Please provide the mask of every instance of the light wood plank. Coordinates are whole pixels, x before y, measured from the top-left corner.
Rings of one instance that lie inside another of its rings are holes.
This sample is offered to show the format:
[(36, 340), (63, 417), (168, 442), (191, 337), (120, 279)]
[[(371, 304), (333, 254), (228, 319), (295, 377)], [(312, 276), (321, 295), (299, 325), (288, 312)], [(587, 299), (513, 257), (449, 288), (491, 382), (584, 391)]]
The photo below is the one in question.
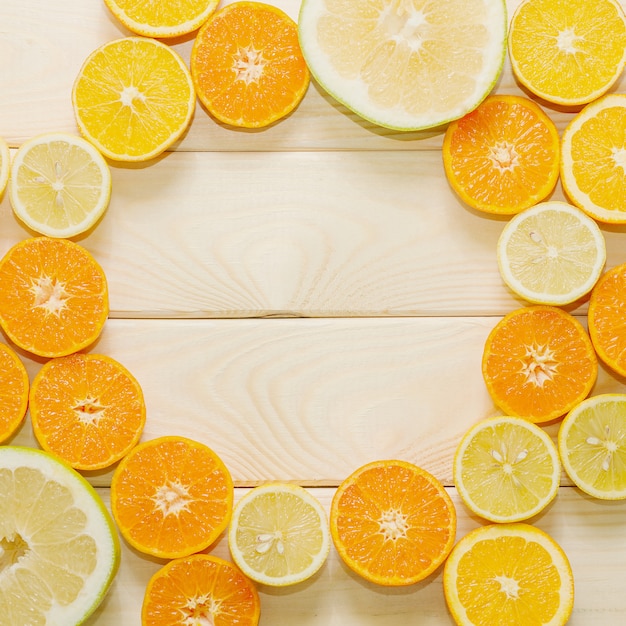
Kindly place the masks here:
[[(222, 457), (238, 485), (249, 485), (271, 479), (295, 481), (303, 484), (335, 486), (357, 467), (378, 458), (403, 458), (425, 468), (448, 485), (452, 485), (452, 457), (462, 434), (478, 420), (498, 413), (486, 390), (480, 369), (484, 340), (498, 318), (461, 318), (222, 320), (108, 320), (100, 340), (90, 351), (110, 355), (126, 366), (142, 384), (148, 409), (144, 440), (175, 433), (205, 442)], [(611, 391), (626, 393), (624, 382), (602, 368), (593, 394)], [(27, 421), (13, 442), (26, 445), (36, 445)], [(94, 484), (109, 485), (109, 471), (90, 476)], [(23, 356), (32, 380), (41, 363)], [(557, 423), (548, 429), (556, 436)]]
[[(114, 167), (111, 205), (94, 231), (80, 242), (94, 253), (110, 281), (111, 317), (174, 317), (327, 316), (486, 315), (503, 314), (523, 304), (501, 281), (496, 258), (496, 242), (507, 219), (488, 216), (465, 208), (445, 181), (440, 154), (432, 150), (412, 153), (351, 151), (324, 153), (172, 153), (146, 167)], [(0, 255), (17, 241), (31, 234), (16, 222), (6, 193), (0, 205)], [(626, 226), (603, 227), (608, 253), (607, 267), (626, 262), (626, 248), (623, 243)], [(586, 299), (567, 308), (582, 313), (586, 311)], [(559, 188), (553, 199), (564, 199)]]
[[(454, 624), (447, 610), (442, 590), (441, 569), (421, 583), (405, 588), (383, 589), (358, 578), (345, 567), (333, 547), (327, 562), (316, 576), (306, 582), (286, 589), (259, 588), (262, 609), (260, 626), (396, 626), (400, 625), (441, 626)], [(570, 560), (575, 580), (575, 607), (569, 626), (622, 626), (626, 618), (626, 606), (623, 601), (623, 565), (626, 555), (626, 502), (599, 502), (583, 496), (574, 488), (562, 487), (550, 508), (531, 522), (550, 534), (562, 547)], [(143, 556), (124, 545), (121, 568), (107, 597), (85, 626), (130, 626), (140, 623), (141, 604), (146, 584), (163, 563)], [(468, 515), (454, 489), (449, 489), (459, 516), (457, 538), (482, 523)], [(209, 553), (230, 560), (226, 537), (222, 537)], [(318, 488), (310, 491), (329, 509), (334, 490)], [(101, 495), (108, 504), (108, 490), (100, 490)], [(236, 499), (245, 492), (237, 490)]]

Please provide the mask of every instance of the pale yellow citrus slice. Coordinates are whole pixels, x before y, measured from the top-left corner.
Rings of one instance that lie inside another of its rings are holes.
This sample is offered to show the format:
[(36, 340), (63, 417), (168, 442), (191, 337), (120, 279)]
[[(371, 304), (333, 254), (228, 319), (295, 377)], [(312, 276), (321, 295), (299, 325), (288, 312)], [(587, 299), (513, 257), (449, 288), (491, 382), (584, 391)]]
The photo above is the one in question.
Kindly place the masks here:
[(455, 486), (466, 506), (477, 515), (494, 522), (517, 522), (525, 520), (541, 512), (556, 496), (559, 485), (561, 469), (558, 451), (552, 440), (543, 429), (525, 419), (511, 416), (498, 416), (482, 420), (469, 429), (463, 437), (456, 451), (453, 466)]
[(519, 626), (523, 625), (562, 626), (567, 622), (573, 609), (574, 591), (574, 578), (568, 558), (559, 544), (544, 531), (530, 524), (515, 523), (511, 524), (495, 524), (478, 527), (460, 539), (445, 563), (443, 581), (446, 602), (457, 626)]
[(36, 232), (51, 237), (69, 238), (89, 230), (99, 221), (108, 206), (111, 193), (111, 175), (106, 160), (94, 146), (83, 138), (66, 133), (48, 133), (32, 138), (20, 146), (13, 160), (9, 190), (13, 211), (24, 224)]
[(497, 244), (497, 259), (502, 278), (514, 293), (530, 302), (540, 304), (563, 305), (573, 302), (589, 293), (601, 275), (606, 259), (605, 239), (596, 222), (579, 209), (564, 202), (550, 201), (540, 203), (517, 214), (505, 225)]
[(145, 161), (162, 153), (181, 137), (191, 121), (196, 98), (190, 72), (180, 55), (169, 46), (156, 40), (143, 37), (127, 37), (108, 42), (93, 51), (84, 62), (73, 85), (72, 100), (76, 120), (81, 133), (107, 157), (121, 161)]
[(167, 2), (149, 2), (134, 0), (105, 0), (106, 5), (112, 13), (122, 24), (135, 33), (149, 37), (166, 38), (175, 37), (192, 32), (200, 27), (217, 7), (219, 0), (167, 0)]
[(593, 218), (599, 221), (609, 223), (626, 223), (626, 135), (624, 131), (626, 124), (626, 94), (609, 94), (585, 106), (567, 125), (562, 135), (560, 175), (563, 187), (570, 200)]
[(587, 398), (569, 412), (561, 424), (558, 436), (559, 450), (564, 468), (571, 479), (582, 491), (596, 498), (617, 500), (626, 498), (626, 394), (603, 394)]
[(449, 0), (444, 3), (425, 0), (303, 0), (298, 21), (301, 47), (311, 73), (330, 95), (363, 118), (381, 126), (401, 130), (415, 130), (437, 126), (458, 118), (475, 108), (489, 93), (500, 75), (506, 50), (507, 15), (503, 0)]
[(9, 147), (4, 138), (0, 137), (0, 199), (8, 183), (11, 164), (11, 159)]
[(307, 490), (294, 484), (271, 482), (254, 488), (241, 498), (235, 506), (228, 534), (230, 551), (234, 561), (247, 576), (258, 583), (274, 586), (285, 586), (299, 583), (313, 576), (323, 565), (329, 553), (330, 537), (326, 512), (316, 498)]
[(509, 55), (515, 78), (532, 93), (549, 102), (564, 105), (579, 105), (588, 103), (604, 94), (616, 81), (622, 73), (626, 59), (626, 20), (621, 3), (616, 0), (569, 0), (565, 1), (543, 0), (524, 0), (519, 4), (511, 19), (508, 42)]
[(69, 626), (81, 624), (98, 606), (109, 589), (120, 563), (120, 544), (113, 521), (97, 493), (83, 477), (48, 453), (33, 449), (3, 445), (0, 450), (0, 614), (2, 624), (54, 624)]

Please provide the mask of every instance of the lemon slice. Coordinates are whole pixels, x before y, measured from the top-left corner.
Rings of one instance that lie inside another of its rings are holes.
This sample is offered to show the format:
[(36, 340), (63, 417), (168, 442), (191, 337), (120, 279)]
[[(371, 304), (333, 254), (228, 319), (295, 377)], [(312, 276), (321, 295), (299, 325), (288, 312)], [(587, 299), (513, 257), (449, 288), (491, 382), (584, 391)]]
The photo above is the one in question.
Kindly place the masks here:
[(507, 14), (503, 0), (449, 0), (443, 3), (422, 0), (303, 0), (298, 21), (301, 47), (311, 73), (329, 94), (361, 117), (384, 127), (406, 131), (433, 127), (458, 118), (476, 107), (489, 93), (500, 75), (506, 50)]
[(204, 23), (217, 7), (219, 0), (169, 0), (165, 2), (146, 2), (134, 0), (105, 0), (106, 5), (112, 13), (122, 24), (135, 33), (149, 37), (167, 38), (174, 37), (189, 33), (197, 29)]
[(84, 478), (49, 454), (38, 450), (3, 445), (0, 449), (0, 615), (3, 624), (54, 624), (69, 626), (81, 624), (97, 607), (104, 597), (118, 569), (120, 558), (119, 540), (111, 518), (95, 491)]
[(4, 139), (0, 136), (0, 197), (1, 197), (6, 187), (8, 182), (11, 162), (9, 149), (8, 145)]
[(494, 626), (530, 624), (549, 626), (565, 626), (572, 612), (574, 599), (574, 579), (570, 563), (563, 549), (549, 534), (530, 524), (514, 523), (510, 524), (495, 524), (478, 527), (460, 539), (445, 562), (443, 580), (445, 599), (456, 624), (460, 626)]
[(497, 258), (502, 279), (516, 294), (530, 302), (538, 304), (561, 305), (571, 303), (589, 293), (602, 273), (606, 259), (606, 249), (604, 237), (596, 222), (579, 209), (564, 202), (549, 201), (540, 203), (515, 215), (504, 227), (497, 244)]
[(196, 98), (190, 72), (180, 55), (165, 43), (144, 37), (127, 37), (107, 42), (92, 52), (84, 62), (73, 85), (72, 102), (77, 123), (82, 135), (90, 141), (108, 158), (125, 162), (144, 161), (159, 155), (179, 139), (189, 125), (195, 106)]
[(229, 530), (229, 546), (234, 561), (249, 578), (260, 583), (275, 586), (285, 586), (301, 582), (309, 578), (320, 569), (328, 555), (330, 547), (330, 535), (326, 512), (316, 498), (303, 488), (296, 485), (283, 483), (268, 483), (252, 489), (235, 506)]
[(569, 412), (562, 422), (558, 434), (559, 451), (564, 468), (571, 479), (582, 491), (596, 498), (614, 500), (626, 498), (626, 394), (601, 394), (586, 399)]
[(112, 184), (110, 170), (104, 158), (96, 148), (83, 138), (65, 133), (48, 133), (29, 139), (19, 148), (13, 160), (9, 190), (12, 207), (16, 216), (31, 229), (41, 234), (58, 238), (69, 238), (89, 230), (99, 221), (109, 204)]
[(522, 418), (507, 416), (498, 416), (480, 421), (464, 435), (456, 451), (453, 465), (455, 485), (463, 501), (471, 511), (484, 518), (494, 522), (518, 522), (529, 518), (539, 513), (553, 500), (558, 491), (561, 468), (557, 448), (547, 433), (538, 426)]

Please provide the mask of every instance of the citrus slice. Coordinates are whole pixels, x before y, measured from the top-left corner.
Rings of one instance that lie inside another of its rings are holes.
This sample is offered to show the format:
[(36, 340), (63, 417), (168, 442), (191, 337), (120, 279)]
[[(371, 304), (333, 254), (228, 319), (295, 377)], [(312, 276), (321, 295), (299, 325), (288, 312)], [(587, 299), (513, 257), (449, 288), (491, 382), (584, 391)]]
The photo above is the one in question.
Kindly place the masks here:
[(567, 622), (572, 612), (574, 596), (574, 580), (570, 564), (564, 551), (550, 535), (534, 526), (522, 523), (496, 524), (479, 527), (462, 537), (452, 551), (444, 567), (443, 583), (446, 602), (457, 626), (519, 626), (523, 624), (562, 626)]
[(7, 251), (0, 261), (0, 326), (17, 346), (31, 353), (46, 357), (64, 356), (80, 350), (93, 343), (101, 333), (108, 315), (108, 286), (103, 270), (90, 253), (83, 247), (69, 240), (44, 237), (35, 237), (20, 241)]
[(29, 384), (29, 378), (26, 368), (17, 354), (6, 344), (0, 342), (0, 444), (12, 436), (23, 422), (28, 404)]
[(0, 449), (0, 537), (1, 557), (0, 612), (3, 624), (60, 624), (67, 626), (82, 624), (104, 598), (114, 578), (120, 564), (120, 545), (113, 521), (96, 492), (82, 476), (44, 451), (3, 445)]
[(110, 357), (103, 355), (79, 353), (50, 360), (44, 364), (34, 378), (30, 391), (29, 408), (34, 435), (42, 448), (57, 455), (75, 469), (84, 470), (102, 469), (115, 463), (127, 454), (139, 441), (145, 423), (146, 409), (141, 387), (132, 374), (122, 365)]
[(298, 21), (301, 46), (311, 73), (325, 90), (338, 101), (363, 118), (381, 126), (404, 131), (434, 127), (458, 118), (473, 110), (490, 92), (500, 75), (506, 51), (507, 14), (503, 0), (453, 0), (443, 3), (420, 0), (409, 2), (393, 0), (303, 0)]
[(456, 451), (453, 466), (455, 486), (465, 505), (474, 513), (493, 522), (517, 522), (525, 520), (541, 512), (556, 496), (559, 485), (561, 470), (558, 452), (552, 440), (543, 429), (525, 419), (511, 416), (498, 416), (481, 420), (465, 433)]
[(111, 508), (121, 534), (131, 546), (144, 553), (167, 559), (181, 558), (208, 548), (226, 528), (231, 516), (233, 501), (233, 484), (229, 471), (215, 452), (202, 443), (178, 436), (167, 436), (140, 443), (123, 458), (113, 474), (111, 486)]
[(142, 610), (142, 626), (189, 626), (193, 624), (202, 624), (220, 626), (255, 626), (259, 623), (260, 603), (258, 593), (253, 583), (233, 564), (217, 557), (204, 554), (197, 554), (184, 558), (172, 560), (154, 574), (148, 583), (145, 593)]
[(626, 321), (624, 314), (626, 307), (626, 264), (621, 264), (610, 269), (601, 276), (592, 291), (588, 311), (588, 324), (591, 340), (598, 356), (608, 367), (622, 376), (626, 376)]
[(91, 229), (104, 213), (109, 203), (111, 191), (111, 174), (105, 159), (95, 147), (83, 138), (65, 133), (49, 133), (29, 139), (19, 148), (13, 160), (11, 182), (9, 189), (12, 208), (17, 217), (32, 230), (51, 237), (72, 237)]
[(623, 70), (626, 59), (626, 19), (620, 3), (616, 0), (569, 0), (565, 3), (552, 0), (525, 0), (519, 4), (512, 17), (509, 30), (508, 48), (513, 72), (518, 81), (534, 94), (547, 101), (563, 105), (580, 105), (590, 102), (603, 94), (616, 82)]
[(584, 328), (575, 317), (556, 307), (537, 305), (518, 309), (509, 313), (494, 326), (485, 343), (482, 361), (482, 372), (488, 390), (495, 404), (508, 415), (522, 417), (536, 423), (544, 423), (561, 417), (589, 394), (596, 380), (598, 365), (592, 344)]
[(349, 568), (368, 581), (385, 586), (410, 585), (426, 578), (444, 562), (454, 544), (456, 532), (456, 512), (452, 501), (442, 484), (428, 472), (408, 462), (397, 460), (381, 460), (369, 463), (356, 470), (339, 485), (331, 504), (330, 525), (331, 535), (338, 553)]
[(525, 97), (509, 95), (494, 95), (488, 97), (474, 110), (461, 118), (450, 123), (445, 133), (442, 152), (445, 174), (452, 187), (462, 200), (473, 208), (489, 213), (511, 215), (529, 207), (546, 198), (554, 190), (559, 174), (560, 152), (560, 140), (556, 126), (537, 104)]
[(74, 82), (72, 93), (72, 101), (77, 124), (84, 137), (94, 144), (103, 155), (118, 161), (145, 161), (162, 153), (180, 138), (190, 123), (195, 106), (195, 93), (190, 73), (182, 58), (169, 46), (156, 40), (143, 37), (128, 37), (107, 42), (92, 52), (84, 62)]
[(264, 127), (284, 117), (295, 109), (306, 93), (310, 80), (310, 74), (300, 48), (296, 23), (278, 7), (258, 2), (239, 1), (225, 6), (213, 14), (198, 32), (191, 53), (190, 67), (197, 95), (210, 114), (223, 123), (248, 128)]
[(626, 136), (623, 131), (626, 126), (626, 94), (609, 94), (587, 105), (571, 120), (564, 130), (562, 138), (561, 182), (569, 199), (594, 219), (608, 223), (626, 223), (626, 173), (624, 169), (624, 155), (626, 155)]
[(219, 0), (169, 0), (165, 2), (145, 2), (134, 0), (105, 0), (105, 3), (114, 16), (127, 28), (137, 34), (149, 37), (164, 38), (177, 37), (197, 30), (208, 18), (218, 5)]
[(4, 139), (0, 136), (0, 199), (8, 183), (11, 164), (11, 157), (8, 145)]
[(626, 498), (626, 394), (601, 394), (584, 400), (570, 411), (561, 424), (558, 435), (559, 450), (564, 468), (571, 479), (582, 491), (596, 498), (614, 500)]
[(562, 305), (574, 302), (589, 293), (600, 277), (606, 260), (606, 249), (604, 237), (596, 222), (579, 209), (561, 201), (546, 201), (538, 204), (514, 216), (504, 227), (497, 244), (497, 257), (500, 273), (504, 281), (514, 293), (530, 302), (541, 304)]
[(330, 541), (326, 512), (316, 498), (304, 488), (293, 484), (272, 482), (254, 488), (240, 499), (234, 509), (228, 535), (230, 551), (234, 561), (248, 577), (257, 582), (273, 586), (285, 586), (295, 584), (310, 578), (322, 567), (329, 553)]

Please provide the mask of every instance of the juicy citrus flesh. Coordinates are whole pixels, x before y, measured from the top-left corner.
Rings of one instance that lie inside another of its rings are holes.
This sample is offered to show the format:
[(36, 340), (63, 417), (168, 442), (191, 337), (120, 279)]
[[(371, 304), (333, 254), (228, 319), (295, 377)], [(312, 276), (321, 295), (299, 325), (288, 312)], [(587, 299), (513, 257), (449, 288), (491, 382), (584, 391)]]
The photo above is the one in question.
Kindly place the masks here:
[(547, 101), (564, 105), (581, 105), (598, 98), (612, 86), (622, 73), (626, 56), (626, 22), (621, 4), (614, 0), (602, 0), (591, 2), (584, 0), (525, 0), (517, 8), (512, 17), (509, 31), (508, 48), (514, 75), (529, 91)]
[(581, 490), (595, 498), (616, 500), (626, 498), (626, 394), (602, 394), (588, 398), (575, 407), (564, 419), (559, 429), (558, 442), (563, 465), (568, 475)]
[(38, 233), (52, 237), (72, 237), (91, 229), (104, 213), (109, 203), (111, 191), (111, 174), (105, 159), (93, 145), (80, 137), (65, 133), (50, 133), (32, 138), (23, 144), (18, 150), (13, 161), (10, 190), (12, 208), (19, 219), (30, 228)]
[(204, 554), (198, 554), (171, 561), (153, 575), (146, 588), (142, 610), (142, 625), (147, 626), (185, 626), (191, 624), (214, 624), (218, 626), (255, 626), (259, 623), (260, 609), (260, 600), (254, 583), (243, 574), (235, 565), (218, 557)]
[(603, 274), (592, 291), (588, 311), (588, 323), (590, 336), (594, 347), (600, 359), (614, 371), (622, 376), (626, 376), (626, 320), (623, 313), (626, 308), (626, 263), (614, 267)]
[(482, 372), (488, 390), (495, 404), (508, 415), (525, 418), (536, 423), (544, 423), (561, 417), (588, 395), (596, 381), (598, 365), (593, 346), (584, 328), (576, 318), (558, 307), (536, 305), (520, 308), (509, 313), (494, 326), (485, 343), (482, 361)]
[(11, 164), (11, 157), (9, 147), (4, 138), (0, 137), (0, 199), (6, 187), (9, 179)]
[(573, 608), (574, 582), (571, 567), (564, 551), (552, 537), (533, 525), (522, 523), (496, 524), (479, 527), (461, 538), (446, 561), (443, 580), (445, 599), (455, 621), (460, 626), (505, 626), (538, 625), (563, 626), (570, 617)]
[(216, 453), (202, 443), (178, 436), (166, 436), (140, 443), (123, 458), (113, 474), (111, 488), (111, 508), (121, 533), (128, 543), (141, 552), (162, 558), (181, 558), (208, 548), (226, 528), (230, 520), (233, 503), (233, 484), (229, 471)]
[(190, 65), (197, 96), (207, 109), (217, 120), (230, 125), (248, 128), (264, 127), (284, 117), (295, 109), (306, 93), (310, 80), (310, 74), (301, 51), (295, 22), (286, 14), (276, 7), (262, 3), (240, 1), (226, 6), (214, 13), (198, 32), (192, 49)]
[(10, 339), (19, 347), (31, 353), (46, 357), (64, 356), (78, 351), (92, 344), (101, 333), (108, 315), (108, 288), (105, 273), (89, 251), (70, 240), (45, 237), (34, 237), (20, 241), (7, 251), (0, 261), (0, 324)]
[(284, 586), (298, 583), (310, 578), (322, 567), (329, 553), (330, 537), (326, 512), (314, 496), (302, 487), (293, 484), (272, 482), (254, 488), (241, 499), (235, 507), (229, 531), (229, 546), (234, 561), (248, 577), (257, 582), (274, 586)]
[(47, 453), (31, 449), (3, 445), (0, 449), (0, 593), (0, 614), (5, 624), (61, 624), (68, 626), (81, 624), (97, 607), (106, 593), (119, 567), (120, 547), (113, 521), (97, 494), (83, 477)]
[(330, 95), (363, 118), (381, 126), (401, 130), (417, 130), (434, 127), (462, 116), (476, 107), (491, 90), (500, 75), (506, 49), (507, 16), (505, 3), (499, 0), (451, 0), (441, 3), (418, 0), (407, 2), (392, 0), (303, 0), (298, 21), (301, 46), (312, 74)]
[(168, 2), (146, 2), (134, 0), (105, 0), (106, 5), (117, 19), (130, 30), (142, 36), (164, 38), (175, 37), (192, 32), (200, 27), (217, 7), (219, 0), (168, 0)]
[(19, 357), (12, 348), (0, 342), (0, 443), (9, 439), (17, 430), (23, 422), (28, 404), (28, 396), (30, 383), (27, 370)]
[(83, 136), (95, 145), (103, 155), (117, 161), (144, 161), (158, 156), (180, 138), (189, 125), (195, 106), (195, 93), (190, 73), (182, 58), (169, 46), (156, 40), (142, 37), (128, 37), (108, 42), (93, 51), (84, 62), (74, 82), (72, 93), (72, 101), (77, 124)]
[(509, 215), (517, 213), (545, 199), (554, 189), (559, 175), (560, 151), (560, 140), (556, 126), (537, 104), (525, 97), (508, 95), (493, 95), (487, 97), (476, 109), (461, 118), (450, 123), (444, 136), (443, 149), (444, 171), (449, 182), (460, 198), (473, 208), (489, 213)]
[(626, 94), (609, 94), (587, 105), (571, 120), (563, 132), (562, 144), (561, 178), (563, 187), (569, 199), (594, 219), (608, 223), (626, 223), (626, 174), (624, 168), (624, 155), (626, 155)]
[(331, 505), (330, 523), (331, 535), (338, 553), (350, 569), (370, 582), (386, 586), (410, 585), (424, 579), (438, 568), (448, 555), (455, 541), (456, 527), (456, 511), (448, 494), (436, 478), (424, 470), (404, 461), (384, 460), (367, 464), (356, 470), (342, 482), (335, 493)]
[(92, 470), (108, 467), (123, 458), (139, 441), (146, 420), (146, 409), (142, 390), (137, 380), (123, 365), (106, 355), (78, 353), (48, 361), (41, 368), (33, 380), (30, 392), (29, 408), (33, 430), (38, 441), (42, 448), (59, 456), (75, 469)]
[(463, 437), (457, 449), (453, 463), (455, 485), (462, 499), (471, 511), (488, 520), (501, 523), (523, 521), (541, 512), (555, 498), (559, 486), (561, 466), (557, 449), (552, 440), (541, 428), (525, 419), (509, 416), (499, 416), (485, 419), (473, 426)]
[(514, 293), (532, 303), (555, 305), (569, 304), (588, 294), (599, 279), (606, 261), (606, 247), (603, 234), (596, 222), (579, 209), (564, 202), (550, 201), (540, 203), (527, 209), (515, 216), (505, 225), (497, 244), (497, 256), (500, 273), (504, 281)]

